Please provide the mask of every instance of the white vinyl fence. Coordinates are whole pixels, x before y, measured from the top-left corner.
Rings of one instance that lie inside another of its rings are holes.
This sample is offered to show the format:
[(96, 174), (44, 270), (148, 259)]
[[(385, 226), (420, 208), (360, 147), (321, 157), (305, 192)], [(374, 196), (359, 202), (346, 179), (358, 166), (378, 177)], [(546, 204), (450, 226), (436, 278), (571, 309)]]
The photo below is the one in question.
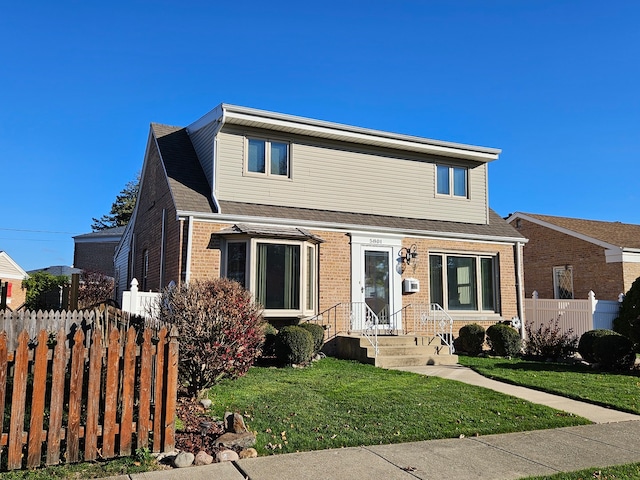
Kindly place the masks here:
[(133, 314), (153, 318), (157, 318), (158, 310), (158, 300), (162, 293), (154, 292), (140, 292), (138, 289), (138, 281), (134, 278), (130, 285), (130, 291), (124, 291), (122, 301), (122, 310)]
[(595, 329), (612, 329), (613, 321), (618, 315), (621, 301), (609, 301), (597, 300), (593, 291), (589, 291), (587, 300), (538, 299), (538, 293), (534, 291), (532, 298), (524, 300), (526, 322), (532, 330), (536, 330), (540, 325), (559, 319), (559, 326), (564, 333), (572, 328), (574, 334), (580, 337), (584, 332)]

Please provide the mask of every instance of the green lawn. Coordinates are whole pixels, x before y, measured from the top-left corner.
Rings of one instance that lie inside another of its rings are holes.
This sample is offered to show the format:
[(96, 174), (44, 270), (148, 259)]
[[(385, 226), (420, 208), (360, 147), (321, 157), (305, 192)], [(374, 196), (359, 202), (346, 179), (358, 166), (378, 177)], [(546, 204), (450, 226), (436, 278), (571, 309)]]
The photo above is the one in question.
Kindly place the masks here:
[(245, 377), (232, 381), (225, 381), (210, 390), (209, 396), (214, 414), (220, 417), (228, 410), (243, 413), (249, 428), (257, 432), (257, 449), (260, 454), (294, 452), (351, 446), (393, 443), (550, 428), (590, 423), (587, 420), (495, 392), (444, 379), (391, 370), (384, 370), (355, 362), (326, 358), (305, 369), (252, 368)]
[(588, 366), (541, 362), (534, 362), (517, 359), (491, 358), (459, 356), (459, 363), (470, 367), (485, 376), (515, 384), (561, 395), (567, 397), (613, 408), (631, 413), (640, 414), (640, 377), (637, 371), (633, 373), (618, 373), (597, 371)]
[(528, 477), (520, 480), (611, 480), (640, 479), (640, 463), (633, 463), (624, 465), (602, 468), (591, 468), (573, 472), (560, 473), (550, 476), (544, 476)]

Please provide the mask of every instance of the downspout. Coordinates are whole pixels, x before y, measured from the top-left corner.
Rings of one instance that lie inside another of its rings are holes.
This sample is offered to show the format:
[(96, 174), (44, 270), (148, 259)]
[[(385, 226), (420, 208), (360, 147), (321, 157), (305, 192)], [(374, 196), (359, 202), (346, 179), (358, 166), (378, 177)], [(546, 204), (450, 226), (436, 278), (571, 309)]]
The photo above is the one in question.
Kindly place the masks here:
[(186, 241), (187, 243), (186, 264), (185, 279), (185, 283), (188, 284), (190, 280), (191, 268), (192, 245), (193, 227), (193, 221), (194, 217), (189, 215), (188, 219), (189, 223), (188, 228), (188, 232)]
[(525, 322), (523, 304), (524, 306), (523, 295), (522, 268), (522, 252), (523, 242), (517, 242), (514, 246), (515, 256), (516, 282), (516, 293), (517, 313), (521, 323), (521, 338), (525, 340)]
[(164, 287), (165, 262), (165, 253), (166, 221), (166, 211), (164, 208), (162, 211), (161, 238), (160, 253), (160, 280), (159, 285), (161, 291)]

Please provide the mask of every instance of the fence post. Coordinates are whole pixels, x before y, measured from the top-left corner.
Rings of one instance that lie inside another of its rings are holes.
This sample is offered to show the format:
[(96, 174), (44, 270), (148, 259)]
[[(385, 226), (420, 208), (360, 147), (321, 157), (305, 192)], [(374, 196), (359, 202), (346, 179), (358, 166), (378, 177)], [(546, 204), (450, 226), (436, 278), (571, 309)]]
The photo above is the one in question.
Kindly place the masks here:
[(133, 314), (138, 314), (137, 308), (138, 302), (138, 282), (136, 278), (133, 278), (130, 285), (130, 295), (129, 302), (128, 311)]
[(596, 296), (595, 298), (595, 294), (591, 289), (588, 294), (588, 299), (590, 311), (590, 330), (593, 330), (595, 327), (595, 321), (594, 323), (595, 318), (595, 314), (597, 303)]

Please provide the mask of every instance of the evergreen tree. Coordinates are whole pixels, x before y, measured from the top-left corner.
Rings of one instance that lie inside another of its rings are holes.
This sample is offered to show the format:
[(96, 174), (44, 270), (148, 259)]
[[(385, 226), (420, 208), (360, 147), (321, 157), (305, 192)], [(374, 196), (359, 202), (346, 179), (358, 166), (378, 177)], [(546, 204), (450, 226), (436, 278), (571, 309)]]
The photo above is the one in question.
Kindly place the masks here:
[(136, 179), (128, 182), (125, 187), (117, 196), (115, 201), (112, 205), (110, 213), (106, 214), (99, 218), (92, 218), (92, 231), (98, 231), (121, 226), (125, 226), (130, 220), (134, 210), (140, 183), (140, 174), (138, 174)]

